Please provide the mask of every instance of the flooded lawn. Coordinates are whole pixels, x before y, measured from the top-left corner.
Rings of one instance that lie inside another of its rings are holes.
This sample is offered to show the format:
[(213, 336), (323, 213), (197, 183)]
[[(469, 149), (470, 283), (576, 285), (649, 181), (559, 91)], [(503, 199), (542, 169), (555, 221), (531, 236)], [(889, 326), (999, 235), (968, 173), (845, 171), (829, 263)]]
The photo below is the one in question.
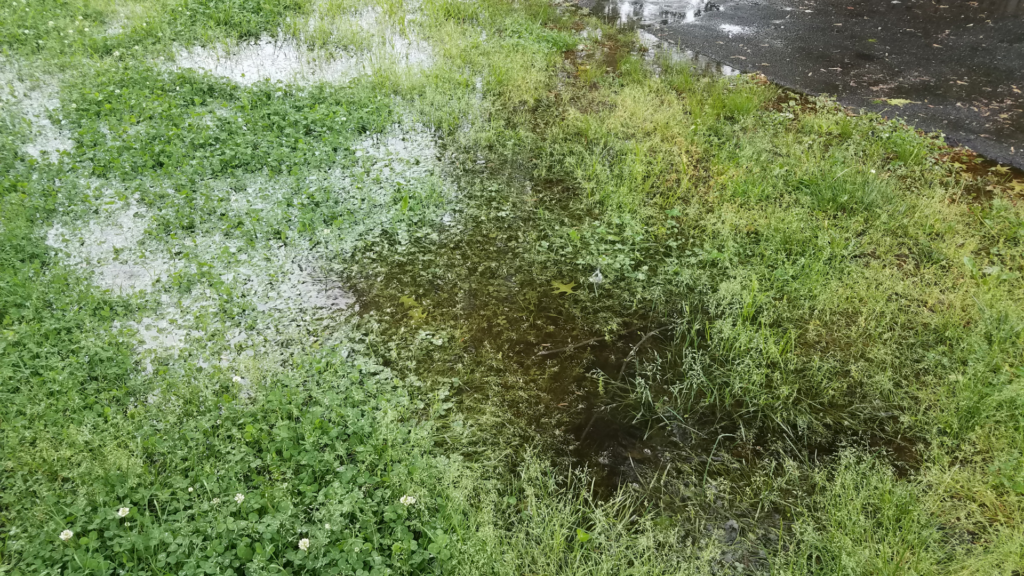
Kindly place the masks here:
[[(280, 3), (134, 0), (117, 5), (89, 0), (76, 4), (15, 2), (0, 8), (0, 104), (0, 462), (0, 569), (13, 574), (832, 574), (1013, 573), (1024, 564), (1022, 285), (1024, 173), (891, 120), (774, 85), (771, 58), (801, 55), (787, 70), (857, 60), (791, 85), (810, 92), (836, 89), (842, 102), (866, 85), (880, 110), (925, 111), (925, 97), (881, 77), (897, 75), (896, 35), (871, 32), (872, 45), (844, 53), (879, 17), (902, 26), (926, 18), (915, 43), (936, 34), (947, 8), (892, 4), (615, 3), (590, 6), (529, 2), (294, 0)], [(1009, 6), (949, 7), (965, 28), (992, 20), (993, 43), (1015, 25)], [(1016, 87), (1001, 67), (969, 88), (1012, 117)], [(828, 43), (809, 33), (807, 50), (792, 48), (786, 35), (812, 29), (829, 10), (844, 12)], [(978, 54), (934, 65), (976, 67)]]

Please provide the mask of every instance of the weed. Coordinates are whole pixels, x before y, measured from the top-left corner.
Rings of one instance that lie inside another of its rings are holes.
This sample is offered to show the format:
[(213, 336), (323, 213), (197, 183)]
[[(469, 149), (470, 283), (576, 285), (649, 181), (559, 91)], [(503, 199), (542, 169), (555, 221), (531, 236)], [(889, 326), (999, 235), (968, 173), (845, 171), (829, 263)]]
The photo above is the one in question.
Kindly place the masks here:
[[(0, 123), (0, 519), (0, 563), (10, 573), (351, 573), (638, 574), (743, 572), (904, 574), (1007, 573), (1019, 568), (1024, 510), (1021, 483), (1022, 216), (1010, 189), (1016, 175), (945, 163), (938, 140), (874, 116), (850, 117), (830, 100), (795, 97), (751, 77), (712, 77), (673, 57), (645, 54), (633, 35), (543, 1), (333, 1), (8, 2), (0, 10), (6, 104)], [(265, 46), (285, 46), (290, 67), (352, 66), (337, 74), (226, 75), (190, 56), (257, 57)], [(29, 79), (59, 95), (58, 106), (29, 106), (43, 91)], [(38, 140), (56, 132), (70, 145), (55, 147)], [(965, 203), (965, 189), (990, 192)], [(409, 66), (421, 42), (428, 57)]]

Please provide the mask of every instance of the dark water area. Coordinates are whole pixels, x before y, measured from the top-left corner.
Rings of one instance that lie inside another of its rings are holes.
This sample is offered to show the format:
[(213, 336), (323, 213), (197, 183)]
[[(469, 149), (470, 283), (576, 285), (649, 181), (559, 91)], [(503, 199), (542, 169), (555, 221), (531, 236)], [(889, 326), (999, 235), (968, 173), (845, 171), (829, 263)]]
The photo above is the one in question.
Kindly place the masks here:
[[(719, 403), (700, 387), (687, 385), (688, 361), (697, 353), (715, 359), (715, 349), (705, 328), (713, 319), (697, 297), (681, 299), (671, 310), (589, 299), (599, 291), (591, 268), (549, 267), (547, 260), (536, 260), (534, 237), (523, 231), (540, 229), (540, 207), (576, 221), (595, 216), (567, 204), (560, 183), (533, 184), (518, 196), (500, 187), (470, 185), (477, 176), (467, 175), (463, 189), (477, 208), (463, 213), (458, 229), (439, 228), (437, 239), (417, 245), (397, 260), (378, 267), (370, 259), (342, 281), (353, 289), (365, 329), (386, 336), (393, 346), (379, 350), (382, 364), (422, 379), (456, 383), (455, 408), (491, 423), (485, 429), (513, 454), (519, 449), (537, 448), (565, 470), (585, 470), (592, 497), (611, 500), (624, 490), (639, 495), (652, 505), (695, 520), (729, 545), (728, 558), (756, 569), (765, 562), (765, 550), (778, 544), (778, 534), (793, 523), (795, 509), (735, 495), (759, 485), (791, 461), (810, 467), (831, 462), (846, 448), (868, 450), (891, 464), (899, 475), (912, 475), (921, 464), (921, 440), (906, 437), (896, 411), (871, 419), (859, 418), (855, 406), (824, 404), (820, 407), (841, 417), (822, 416), (823, 426), (807, 431), (772, 425), (739, 399)], [(433, 334), (457, 334), (459, 338), (435, 342), (426, 354), (416, 343)], [(500, 176), (502, 182), (516, 182), (516, 168)], [(615, 322), (595, 322), (598, 312), (614, 316)]]
[(998, 162), (1024, 168), (1024, 0), (933, 1), (927, 0), (769, 0), (757, 2), (740, 0), (700, 1), (694, 0), (646, 1), (618, 0), (581, 0), (581, 4), (610, 23), (638, 29), (738, 71), (760, 72), (776, 83), (805, 93), (834, 95), (845, 105), (904, 119), (921, 130), (943, 132), (951, 144), (963, 146)]

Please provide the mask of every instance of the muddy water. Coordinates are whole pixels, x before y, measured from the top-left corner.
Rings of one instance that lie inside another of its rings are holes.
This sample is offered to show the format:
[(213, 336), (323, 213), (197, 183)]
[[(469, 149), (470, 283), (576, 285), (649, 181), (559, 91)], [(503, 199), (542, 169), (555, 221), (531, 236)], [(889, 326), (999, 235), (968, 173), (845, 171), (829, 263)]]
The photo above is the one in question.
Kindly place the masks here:
[[(641, 386), (658, 367), (666, 381), (682, 378), (670, 363), (658, 364), (683, 349), (706, 348), (695, 315), (622, 313), (621, 328), (608, 334), (590, 327), (564, 296), (555, 295), (540, 273), (527, 267), (526, 247), (516, 241), (511, 227), (498, 231), (469, 224), (458, 238), (451, 237), (424, 249), (439, 255), (440, 266), (430, 262), (393, 269), (380, 277), (353, 279), (363, 319), (389, 326), (389, 338), (402, 343), (401, 334), (446, 334), (445, 326), (460, 326), (457, 346), (440, 347), (421, 365), (420, 378), (438, 377), (459, 383), (460, 409), (477, 416), (476, 422), (498, 421), (489, 429), (510, 452), (536, 446), (567, 469), (587, 469), (595, 498), (609, 499), (624, 491), (642, 496), (659, 511), (674, 514), (693, 529), (715, 534), (728, 549), (721, 557), (755, 572), (765, 567), (765, 551), (777, 547), (779, 530), (789, 530), (797, 512), (788, 508), (735, 496), (745, 489), (756, 494), (756, 484), (790, 460), (810, 467), (831, 461), (843, 446), (857, 446), (889, 459), (898, 474), (911, 474), (920, 463), (919, 448), (913, 441), (885, 436), (837, 431), (817, 437), (789, 436), (778, 430), (744, 429), (741, 405), (724, 411), (696, 410), (690, 415), (654, 410), (642, 400)], [(429, 269), (450, 270), (444, 282), (433, 281)], [(668, 391), (649, 386), (650, 396), (660, 397)]]
[(613, 24), (641, 28), (652, 35), (745, 72), (760, 72), (779, 84), (812, 94), (833, 94), (846, 105), (904, 118), (923, 130), (943, 132), (952, 144), (962, 145), (999, 162), (1024, 168), (1024, 0), (982, 0), (975, 2), (933, 2), (929, 0), (775, 0), (764, 2), (725, 0), (714, 2), (682, 1), (582, 0), (580, 4)]
[[(400, 260), (365, 261), (351, 268), (362, 271), (344, 280), (355, 290), (360, 315), (395, 342), (398, 356), (425, 333), (438, 340), (427, 359), (415, 353), (394, 365), (417, 365), (417, 376), (459, 381), (465, 410), (479, 410), (481, 403), (491, 407), (505, 424), (499, 434), (508, 446), (544, 445), (574, 468), (588, 468), (597, 494), (607, 498), (626, 486), (652, 491), (652, 479), (667, 474), (696, 479), (693, 490), (700, 492), (720, 479), (735, 485), (748, 482), (759, 467), (781, 457), (811, 464), (828, 460), (843, 446), (864, 446), (900, 462), (896, 465), (910, 472), (917, 464), (917, 447), (909, 440), (837, 429), (814, 435), (796, 435), (749, 420), (742, 405), (710, 407), (697, 396), (690, 414), (673, 412), (670, 387), (685, 379), (687, 352), (710, 353), (703, 328), (710, 319), (695, 301), (657, 312), (643, 305), (621, 308), (600, 300), (601, 313), (615, 318), (615, 327), (602, 329), (593, 319), (595, 311), (580, 307), (580, 298), (557, 293), (550, 279), (589, 278), (594, 271), (535, 261), (535, 232), (544, 228), (537, 215), (542, 212), (577, 221), (587, 215), (571, 213), (557, 193), (533, 192), (492, 195), (473, 191), (488, 187), (463, 182), (463, 202), (486, 209), (457, 212), (453, 223), (439, 223), (430, 241), (402, 250)], [(575, 291), (596, 290), (584, 280), (574, 287)], [(879, 422), (870, 428), (884, 431), (896, 422)], [(690, 503), (696, 496), (672, 496)], [(830, 407), (840, 413), (850, 407)]]
[[(857, 447), (889, 460), (898, 474), (912, 474), (920, 464), (921, 445), (899, 435), (899, 417), (824, 430), (792, 433), (749, 417), (750, 409), (740, 402), (718, 407), (696, 389), (688, 414), (670, 388), (686, 390), (687, 357), (715, 354), (704, 328), (712, 319), (696, 295), (669, 309), (627, 299), (595, 297), (606, 288), (591, 267), (546, 259), (537, 244), (552, 235), (555, 223), (584, 221), (597, 216), (566, 201), (568, 190), (555, 182), (534, 183), (516, 169), (477, 164), (475, 157), (452, 176), (460, 193), (443, 220), (427, 224), (416, 242), (381, 238), (373, 250), (354, 253), (343, 283), (354, 291), (359, 318), (388, 348), (375, 350), (385, 365), (403, 375), (451, 385), (459, 411), (472, 417), (474, 431), (488, 439), (458, 446), (471, 459), (475, 444), (501, 443), (510, 469), (516, 467), (516, 453), (536, 448), (567, 470), (587, 470), (595, 498), (610, 499), (625, 492), (640, 496), (661, 513), (668, 512), (692, 530), (714, 532), (729, 549), (723, 556), (755, 571), (764, 567), (765, 551), (777, 547), (779, 530), (788, 530), (797, 513), (784, 505), (760, 501), (756, 495), (767, 479), (791, 464), (805, 470), (832, 461), (843, 447)], [(852, 406), (824, 406), (838, 413), (836, 423), (855, 411)], [(575, 283), (573, 296), (558, 291), (552, 283)], [(644, 262), (659, 262), (654, 252), (642, 255)], [(675, 239), (685, 246), (685, 231)]]

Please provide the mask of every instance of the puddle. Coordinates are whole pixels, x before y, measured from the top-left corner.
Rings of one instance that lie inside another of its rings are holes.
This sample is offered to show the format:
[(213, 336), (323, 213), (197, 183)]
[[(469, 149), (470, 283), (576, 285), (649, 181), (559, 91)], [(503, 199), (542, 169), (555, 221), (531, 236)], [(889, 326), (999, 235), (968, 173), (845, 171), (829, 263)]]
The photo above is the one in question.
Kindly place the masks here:
[(429, 67), (433, 62), (432, 50), (423, 41), (378, 29), (374, 34), (374, 47), (366, 52), (349, 53), (341, 50), (311, 50), (295, 39), (283, 36), (275, 38), (265, 36), (257, 41), (230, 47), (222, 46), (181, 48), (177, 51), (175, 60), (178, 67), (207, 71), (245, 86), (263, 81), (304, 84), (327, 82), (332, 83), (344, 83), (358, 76), (370, 74), (383, 67), (392, 67), (402, 70), (419, 70)]
[(29, 155), (39, 159), (45, 156), (54, 157), (63, 151), (71, 150), (74, 145), (69, 133), (53, 124), (49, 117), (50, 111), (60, 107), (56, 85), (53, 81), (41, 82), (26, 82), (19, 78), (17, 72), (10, 69), (7, 62), (0, 58), (0, 104), (6, 106), (10, 105), (27, 121), (31, 138), (24, 148)]
[(297, 312), (315, 310), (324, 313), (343, 311), (353, 303), (353, 299), (347, 290), (319, 267), (313, 257), (306, 256), (304, 250), (277, 245), (261, 254), (242, 252), (237, 267), (228, 267), (221, 277), (240, 285), (240, 292), (251, 300), (259, 311), (290, 311)]
[(952, 163), (958, 169), (963, 180), (963, 188), (952, 198), (956, 203), (965, 201), (981, 204), (990, 202), (999, 195), (1004, 195), (1014, 201), (1024, 200), (1024, 170), (999, 164), (965, 149), (958, 149), (941, 156), (942, 160)]
[(733, 67), (708, 57), (698, 52), (680, 47), (661, 40), (655, 36), (643, 30), (638, 30), (637, 32), (643, 45), (648, 49), (648, 60), (653, 62), (654, 58), (658, 57), (665, 58), (673, 64), (686, 64), (699, 74), (726, 77), (737, 76), (742, 72)]
[(345, 82), (365, 71), (365, 63), (358, 58), (342, 55), (329, 58), (326, 54), (319, 57), (300, 48), (294, 40), (265, 37), (259, 41), (241, 45), (233, 49), (221, 47), (197, 47), (179, 50), (176, 55), (177, 67), (206, 71), (244, 85), (249, 85), (262, 81), (308, 84), (320, 82)]
[[(813, 465), (828, 463), (845, 447), (853, 446), (870, 451), (891, 464), (899, 476), (911, 475), (921, 464), (917, 440), (899, 436), (891, 437), (875, 432), (853, 432), (839, 424), (822, 431), (793, 433), (749, 420), (742, 405), (722, 407), (701, 406), (691, 414), (681, 415), (671, 408), (661, 409), (637, 406), (637, 390), (643, 390), (640, 397), (669, 398), (673, 393), (655, 382), (659, 380), (684, 381), (685, 374), (665, 361), (678, 352), (679, 346), (704, 348), (698, 340), (679, 338), (677, 329), (641, 329), (589, 346), (575, 357), (546, 361), (573, 364), (578, 369), (557, 377), (565, 397), (558, 404), (570, 417), (565, 430), (574, 441), (572, 455), (577, 462), (585, 463), (593, 472), (598, 493), (609, 497), (623, 485), (641, 483), (657, 471), (671, 465), (702, 468), (709, 479), (724, 478), (742, 485), (744, 475), (761, 468), (764, 463), (787, 458)], [(873, 423), (879, 429), (900, 428), (895, 416), (889, 421)], [(827, 406), (822, 409), (843, 412), (849, 408)]]
[(620, 0), (598, 0), (589, 5), (581, 2), (581, 6), (589, 8), (592, 13), (599, 16), (607, 23), (625, 27), (634, 27), (668, 23), (674, 21), (692, 22), (706, 13), (722, 10), (722, 3), (703, 0), (629, 1)]
[[(332, 345), (346, 341), (355, 300), (327, 256), (339, 251), (364, 250), (397, 218), (402, 218), (402, 205), (394, 198), (397, 190), (412, 195), (425, 191), (452, 198), (457, 190), (445, 177), (445, 164), (432, 131), (409, 120), (382, 133), (368, 135), (354, 143), (355, 164), (303, 177), (249, 175), (205, 183), (195, 195), (217, 204), (219, 217), (173, 234), (158, 232), (166, 222), (176, 222), (177, 205), (145, 202), (148, 194), (159, 194), (160, 181), (137, 183), (134, 193), (123, 183), (108, 181), (87, 182), (92, 199), (76, 211), (62, 213), (47, 234), (47, 241), (65, 264), (87, 274), (98, 288), (134, 300), (140, 310), (137, 318), (120, 322), (114, 329), (133, 331), (143, 371), (186, 363), (223, 367), (252, 362), (278, 362), (311, 345)], [(311, 197), (326, 194), (353, 217), (310, 234), (293, 234), (298, 207)], [(451, 213), (438, 208), (434, 222), (455, 229)], [(226, 231), (224, 223), (251, 222), (243, 233)]]
[(109, 197), (103, 202), (95, 219), (80, 227), (75, 227), (68, 222), (55, 224), (48, 232), (46, 243), (61, 252), (65, 261), (70, 265), (93, 272), (93, 282), (102, 289), (120, 295), (127, 295), (141, 291), (149, 291), (155, 283), (165, 278), (174, 269), (168, 260), (152, 254), (140, 256), (145, 230), (148, 224), (148, 214), (133, 201), (124, 202), (113, 199)]
[(187, 345), (187, 339), (202, 336), (202, 332), (181, 327), (185, 322), (179, 310), (172, 308), (161, 311), (161, 317), (155, 318), (145, 317), (137, 322), (115, 323), (114, 329), (128, 328), (135, 331), (140, 341), (138, 348), (140, 352), (153, 351), (159, 353), (168, 353), (175, 354)]
[[(399, 349), (415, 349), (414, 334), (455, 329), (459, 344), (452, 350), (440, 348), (418, 376), (459, 380), (468, 398), (483, 397), (499, 404), (502, 419), (523, 424), (536, 435), (520, 444), (544, 443), (569, 466), (589, 468), (597, 495), (608, 498), (627, 485), (641, 485), (669, 467), (700, 470), (710, 480), (740, 484), (753, 480), (743, 476), (786, 458), (809, 463), (824, 463), (845, 445), (868, 446), (870, 442), (909, 471), (916, 469), (913, 447), (888, 450), (884, 435), (871, 441), (840, 426), (813, 434), (802, 431), (792, 434), (763, 422), (753, 422), (741, 405), (706, 407), (697, 396), (694, 414), (678, 415), (638, 400), (643, 397), (658, 399), (672, 395), (657, 384), (659, 380), (680, 381), (686, 379), (680, 351), (688, 345), (704, 351), (707, 343), (679, 336), (673, 323), (680, 319), (650, 317), (647, 312), (633, 308), (623, 310), (619, 318), (622, 328), (609, 334), (595, 333), (588, 318), (579, 316), (565, 296), (555, 294), (549, 277), (529, 268), (530, 239), (521, 233), (536, 226), (531, 220), (537, 212), (513, 207), (529, 204), (535, 209), (560, 210), (558, 194), (523, 183), (521, 191), (479, 201), (489, 207), (486, 213), (461, 214), (458, 231), (448, 231), (440, 224), (415, 247), (397, 249), (399, 255), (382, 269), (365, 260), (354, 266), (345, 283), (353, 287), (360, 317), (378, 330), (384, 329)], [(575, 281), (579, 291), (595, 271), (567, 264), (559, 273), (560, 282)], [(711, 321), (695, 312), (692, 322)], [(851, 407), (825, 407), (841, 413)], [(565, 217), (586, 220), (583, 214)]]
[(431, 178), (443, 173), (443, 164), (435, 135), (423, 124), (408, 121), (402, 124), (393, 125), (386, 133), (367, 136), (352, 147), (364, 170), (389, 184), (409, 182), (416, 179)]
[[(250, 301), (257, 312), (268, 314), (267, 325), (286, 325), (289, 317), (329, 317), (333, 321), (353, 303), (351, 295), (319, 267), (314, 250), (302, 245), (290, 246), (272, 243), (259, 247), (251, 247), (240, 241), (223, 238), (218, 234), (192, 236), (176, 239), (157, 239), (145, 233), (152, 222), (152, 215), (135, 200), (119, 200), (108, 192), (98, 202), (101, 206), (97, 214), (78, 227), (65, 219), (54, 225), (47, 234), (47, 244), (56, 249), (65, 263), (90, 274), (95, 285), (116, 295), (138, 297), (148, 311), (139, 320), (122, 323), (118, 328), (133, 328), (140, 340), (138, 351), (177, 356), (181, 350), (223, 328), (222, 323), (207, 324), (208, 319), (218, 317), (222, 293), (210, 289), (197, 275), (214, 276), (239, 298)], [(281, 332), (274, 327), (255, 332), (258, 337), (228, 341), (228, 346), (266, 340)], [(195, 289), (186, 286), (199, 281)]]

